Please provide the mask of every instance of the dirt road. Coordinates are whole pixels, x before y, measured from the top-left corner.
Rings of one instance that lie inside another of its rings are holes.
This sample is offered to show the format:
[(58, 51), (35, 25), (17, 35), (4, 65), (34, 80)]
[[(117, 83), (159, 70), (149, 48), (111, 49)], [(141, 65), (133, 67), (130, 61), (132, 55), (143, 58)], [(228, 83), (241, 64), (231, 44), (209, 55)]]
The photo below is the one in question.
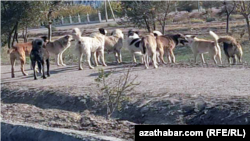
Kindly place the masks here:
[[(131, 73), (131, 75), (138, 75), (137, 82), (142, 82), (136, 89), (137, 92), (142, 93), (152, 93), (156, 94), (163, 93), (186, 93), (194, 95), (198, 95), (219, 96), (245, 96), (250, 95), (250, 68), (233, 68), (225, 67), (227, 68), (213, 67), (209, 68), (203, 67), (182, 67), (179, 65), (175, 65), (171, 66), (163, 66), (156, 69), (151, 68), (146, 71), (143, 66), (139, 66), (135, 67)], [(10, 65), (1, 66), (1, 80), (2, 84), (8, 83), (12, 83), (12, 85), (24, 86), (33, 87), (49, 87), (53, 88), (70, 87), (79, 88), (79, 90), (84, 87), (90, 86), (94, 81), (98, 74), (98, 68), (101, 68), (101, 66), (92, 70), (85, 66), (83, 70), (79, 71), (75, 65), (63, 67), (52, 66), (51, 73), (51, 77), (44, 80), (40, 79), (36, 81), (33, 80), (32, 71), (28, 70), (29, 76), (22, 76), (18, 66), (16, 66), (16, 78), (10, 78)], [(116, 65), (103, 68), (108, 71), (114, 70), (112, 77), (114, 78), (119, 76), (127, 65)], [(27, 65), (26, 68), (30, 68)]]

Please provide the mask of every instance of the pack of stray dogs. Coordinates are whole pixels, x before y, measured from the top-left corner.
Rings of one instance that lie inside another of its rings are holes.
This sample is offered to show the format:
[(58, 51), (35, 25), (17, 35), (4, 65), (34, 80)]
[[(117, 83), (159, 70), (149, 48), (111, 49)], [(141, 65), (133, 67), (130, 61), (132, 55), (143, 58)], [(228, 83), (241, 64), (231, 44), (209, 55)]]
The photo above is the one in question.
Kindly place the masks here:
[[(168, 64), (164, 59), (164, 55), (165, 53), (169, 64), (170, 63), (175, 63), (175, 59), (174, 50), (177, 45), (189, 46), (194, 54), (194, 62), (197, 63), (197, 56), (201, 56), (202, 64), (206, 64), (203, 54), (208, 53), (215, 65), (219, 62), (222, 65), (222, 61), (220, 43), (222, 45), (229, 64), (231, 64), (231, 59), (235, 65), (237, 62), (242, 63), (243, 50), (239, 42), (233, 36), (219, 36), (212, 31), (208, 31), (213, 40), (200, 39), (194, 35), (185, 35), (180, 33), (176, 34), (170, 34), (164, 35), (158, 31), (154, 31), (146, 35), (140, 36), (138, 31), (129, 30), (126, 37), (126, 42), (122, 29), (114, 29), (108, 37), (107, 35), (107, 31), (100, 27), (98, 32), (94, 33), (87, 37), (82, 35), (82, 33), (79, 28), (74, 28), (71, 34), (62, 37), (52, 42), (48, 41), (46, 35), (35, 39), (31, 42), (23, 43), (18, 43), (8, 50), (8, 54), (10, 54), (11, 68), (11, 77), (15, 78), (14, 70), (15, 62), (18, 58), (21, 63), (21, 71), (25, 77), (27, 74), (24, 69), (24, 65), (26, 61), (26, 56), (30, 56), (31, 64), (31, 69), (33, 69), (34, 79), (37, 80), (37, 72), (41, 73), (43, 80), (50, 76), (50, 54), (55, 55), (56, 65), (59, 66), (67, 66), (63, 62), (63, 53), (71, 46), (71, 42), (75, 40), (75, 47), (78, 57), (78, 66), (79, 70), (83, 70), (82, 63), (83, 54), (85, 55), (88, 66), (91, 70), (96, 66), (101, 65), (106, 66), (104, 54), (106, 52), (108, 53), (113, 52), (116, 63), (122, 63), (122, 58), (121, 49), (125, 45), (131, 54), (132, 62), (136, 64), (136, 55), (139, 55), (143, 64), (144, 64), (146, 69), (152, 64), (154, 68), (158, 68), (159, 64)], [(47, 73), (45, 73), (45, 65), (46, 63)]]

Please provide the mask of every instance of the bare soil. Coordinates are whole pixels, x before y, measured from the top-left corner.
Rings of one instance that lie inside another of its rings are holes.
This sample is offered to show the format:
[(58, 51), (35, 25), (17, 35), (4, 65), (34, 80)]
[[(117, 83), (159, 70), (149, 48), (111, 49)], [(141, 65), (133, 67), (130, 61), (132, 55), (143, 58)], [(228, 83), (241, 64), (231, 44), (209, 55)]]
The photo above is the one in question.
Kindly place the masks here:
[[(10, 65), (1, 66), (1, 109), (1, 118), (5, 120), (33, 123), (37, 123), (46, 126), (67, 128), (79, 130), (83, 130), (129, 140), (133, 140), (134, 136), (134, 127), (131, 125), (140, 124), (250, 124), (250, 69), (248, 65), (224, 66), (219, 67), (209, 64), (209, 66), (193, 65), (186, 63), (180, 63), (178, 64), (161, 66), (157, 69), (152, 68), (145, 70), (143, 65), (135, 65), (132, 70), (131, 76), (138, 76), (137, 81), (141, 84), (136, 87), (135, 91), (128, 95), (129, 100), (124, 102), (121, 110), (115, 112), (111, 120), (105, 120), (105, 106), (100, 94), (98, 94), (94, 79), (98, 76), (98, 68), (102, 68), (101, 66), (92, 70), (85, 65), (84, 69), (79, 71), (76, 65), (72, 65), (63, 67), (52, 66), (51, 73), (51, 77), (44, 79), (33, 80), (32, 71), (28, 69), (29, 76), (22, 76), (20, 70), (16, 71), (16, 78), (10, 78)], [(129, 64), (115, 65), (109, 64), (109, 67), (104, 67), (105, 71), (113, 71), (112, 80), (118, 77), (130, 66)], [(26, 68), (30, 68), (27, 64)]]

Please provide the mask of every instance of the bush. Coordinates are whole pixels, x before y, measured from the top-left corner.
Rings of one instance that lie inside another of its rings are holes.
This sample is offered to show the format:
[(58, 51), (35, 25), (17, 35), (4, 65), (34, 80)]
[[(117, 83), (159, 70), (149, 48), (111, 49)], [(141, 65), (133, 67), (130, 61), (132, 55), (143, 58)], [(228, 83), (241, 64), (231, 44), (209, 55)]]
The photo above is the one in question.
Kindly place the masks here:
[(214, 18), (208, 18), (207, 17), (206, 22), (210, 22), (215, 21), (217, 20)]

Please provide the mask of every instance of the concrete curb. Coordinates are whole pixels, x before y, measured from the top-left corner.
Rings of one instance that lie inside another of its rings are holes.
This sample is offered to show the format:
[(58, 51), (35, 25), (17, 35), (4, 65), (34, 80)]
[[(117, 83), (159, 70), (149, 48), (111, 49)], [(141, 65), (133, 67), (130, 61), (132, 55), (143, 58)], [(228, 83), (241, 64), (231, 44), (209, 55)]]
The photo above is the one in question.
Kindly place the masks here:
[(84, 141), (123, 141), (123, 139), (101, 135), (85, 132), (87, 131), (80, 131), (68, 129), (60, 128), (55, 128), (38, 125), (27, 124), (21, 123), (13, 123), (6, 121), (1, 121), (1, 141)]

